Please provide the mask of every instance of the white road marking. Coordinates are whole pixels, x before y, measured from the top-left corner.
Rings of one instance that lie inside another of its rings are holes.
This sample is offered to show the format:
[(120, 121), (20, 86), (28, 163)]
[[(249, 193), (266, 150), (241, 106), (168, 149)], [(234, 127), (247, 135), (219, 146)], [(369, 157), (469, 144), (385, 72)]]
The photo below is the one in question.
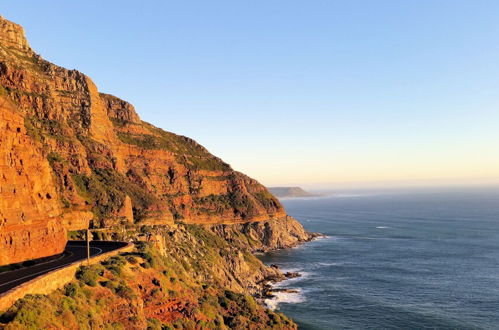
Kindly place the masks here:
[[(33, 266), (29, 266), (18, 268), (20, 269), (15, 269), (8, 271), (0, 272), (0, 275), (7, 274), (13, 272), (18, 271), (22, 269), (26, 269), (31, 267), (35, 267), (41, 265), (51, 263), (58, 260), (62, 259), (68, 256), (64, 253), (62, 253), (61, 256), (56, 259), (53, 259), (45, 262), (34, 264)], [(69, 252), (72, 256), (74, 254), (70, 252)]]
[[(32, 274), (4, 283), (0, 284), (0, 287), (16, 282), (17, 282), (20, 280), (31, 277), (36, 277), (35, 275), (41, 274), (43, 273), (47, 273), (53, 270), (61, 268), (68, 266), (68, 264), (66, 264), (60, 266), (48, 269)], [(99, 248), (95, 247), (89, 247), (92, 249), (96, 249), (100, 251), (97, 254), (93, 255), (92, 256), (92, 257), (100, 254), (104, 251), (103, 250)], [(71, 247), (85, 247), (86, 249), (86, 246), (74, 246), (74, 245)]]

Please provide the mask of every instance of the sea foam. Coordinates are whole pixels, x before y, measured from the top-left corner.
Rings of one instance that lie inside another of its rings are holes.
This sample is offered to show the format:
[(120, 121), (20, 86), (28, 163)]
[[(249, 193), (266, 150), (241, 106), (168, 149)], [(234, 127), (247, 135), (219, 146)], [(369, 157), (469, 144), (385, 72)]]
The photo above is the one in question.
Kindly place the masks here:
[(290, 272), (297, 272), (301, 275), (298, 277), (292, 278), (273, 284), (272, 287), (274, 289), (286, 289), (293, 290), (293, 292), (277, 291), (272, 292), (273, 297), (264, 300), (265, 305), (270, 309), (274, 310), (278, 308), (279, 304), (284, 303), (295, 304), (304, 302), (306, 300), (302, 290), (294, 288), (292, 285), (297, 282), (310, 278), (313, 274), (310, 272), (304, 272), (300, 269), (290, 268), (281, 269), (282, 273)]
[(283, 303), (287, 303), (294, 304), (301, 303), (305, 301), (305, 298), (301, 291), (302, 290), (297, 290), (297, 292), (274, 292), (272, 293), (274, 297), (266, 299), (265, 300), (264, 302), (266, 306), (270, 309), (274, 310), (278, 308), (279, 304)]

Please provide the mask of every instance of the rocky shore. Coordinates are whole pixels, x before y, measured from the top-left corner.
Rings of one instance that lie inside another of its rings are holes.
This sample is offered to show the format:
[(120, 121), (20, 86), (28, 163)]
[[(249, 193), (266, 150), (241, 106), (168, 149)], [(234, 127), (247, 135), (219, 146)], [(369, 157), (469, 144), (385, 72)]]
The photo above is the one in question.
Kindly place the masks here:
[[(275, 296), (273, 293), (277, 292), (292, 293), (296, 293), (299, 292), (293, 289), (283, 288), (274, 288), (274, 284), (293, 278), (297, 278), (303, 276), (297, 272), (288, 272), (284, 273), (280, 272), (281, 276), (273, 277), (266, 278), (266, 279), (263, 285), (262, 294), (258, 297), (260, 302), (260, 303), (264, 303), (265, 300), (275, 298)], [(270, 265), (270, 267), (280, 270), (277, 265)]]
[(263, 252), (294, 247), (298, 245), (321, 236), (323, 234), (306, 232), (302, 225), (295, 219), (289, 215), (284, 217), (278, 218), (266, 221), (254, 222), (241, 224), (227, 225), (223, 224), (210, 226), (212, 231), (229, 242), (243, 248), (248, 249), (253, 252)]
[[(206, 226), (191, 224), (180, 224), (173, 226), (156, 226), (130, 231), (128, 238), (135, 241), (136, 251), (106, 260), (100, 265), (82, 268), (76, 275), (75, 280), (64, 288), (46, 296), (27, 297), (19, 301), (10, 309), (0, 314), (0, 328), (13, 329), (26, 327), (37, 328), (55, 327), (59, 329), (114, 327), (122, 326), (127, 329), (160, 329), (165, 327), (194, 329), (204, 327), (222, 329), (296, 329), (296, 325), (284, 315), (266, 308), (263, 301), (284, 290), (272, 288), (272, 284), (301, 275), (293, 272), (284, 273), (275, 265), (265, 266), (241, 240), (239, 244), (224, 239)], [(114, 236), (118, 233), (111, 230), (102, 233), (103, 238)], [(27, 315), (37, 315), (34, 319)]]

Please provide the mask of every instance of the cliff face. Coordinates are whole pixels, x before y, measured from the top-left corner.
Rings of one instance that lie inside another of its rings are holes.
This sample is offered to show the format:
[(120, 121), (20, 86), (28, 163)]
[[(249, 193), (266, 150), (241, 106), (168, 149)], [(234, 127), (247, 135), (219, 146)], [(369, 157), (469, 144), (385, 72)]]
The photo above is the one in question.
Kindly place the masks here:
[[(67, 70), (44, 60), (31, 49), (20, 26), (0, 17), (0, 93), (5, 101), (2, 106), (1, 138), (0, 209), (0, 236), (2, 244), (17, 249), (29, 247), (20, 257), (2, 256), (0, 264), (8, 263), (60, 252), (65, 228), (73, 230), (91, 227), (100, 228), (131, 223), (142, 224), (170, 224), (175, 222), (210, 224), (251, 222), (282, 218), (285, 212), (278, 200), (256, 181), (238, 172), (191, 139), (168, 132), (141, 121), (132, 105), (114, 96), (100, 93), (90, 78), (75, 70)], [(42, 232), (46, 233), (43, 240), (37, 238)], [(24, 174), (15, 176), (21, 168)]]
[(61, 224), (61, 209), (49, 163), (35, 141), (26, 135), (23, 118), (16, 110), (14, 106), (4, 96), (0, 96), (0, 252), (0, 265), (19, 262), (27, 259), (38, 258), (61, 253), (65, 247), (66, 233)]
[[(268, 291), (269, 283), (286, 278), (277, 268), (264, 266), (251, 252), (291, 247), (314, 238), (297, 221), (287, 215), (277, 199), (256, 181), (238, 172), (191, 139), (168, 132), (142, 121), (131, 104), (114, 96), (99, 92), (91, 80), (79, 71), (64, 69), (46, 61), (31, 50), (21, 27), (0, 17), (0, 252), (0, 265), (56, 254), (64, 250), (67, 232), (92, 227), (96, 238), (133, 241), (137, 250), (108, 259), (99, 265), (81, 268), (71, 284), (48, 295), (27, 296), (17, 302), (7, 311), (0, 311), (0, 328), (13, 329), (24, 328), (91, 329), (95, 328), (158, 329), (172, 328), (187, 329), (296, 329), (297, 325), (283, 315), (269, 310), (257, 303)], [(82, 232), (71, 232), (76, 238)]]
[(301, 224), (296, 220), (289, 216), (282, 218), (268, 221), (254, 222), (229, 225), (221, 224), (210, 226), (211, 231), (242, 250), (248, 250), (254, 252), (265, 252), (278, 249), (290, 248), (311, 240), (321, 234), (306, 232)]

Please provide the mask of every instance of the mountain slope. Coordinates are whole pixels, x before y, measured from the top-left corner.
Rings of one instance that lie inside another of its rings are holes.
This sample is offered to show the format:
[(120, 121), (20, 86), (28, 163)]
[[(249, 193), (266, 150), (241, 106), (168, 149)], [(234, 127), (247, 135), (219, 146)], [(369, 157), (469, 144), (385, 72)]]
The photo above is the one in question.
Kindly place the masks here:
[[(170, 224), (176, 222), (211, 224), (241, 223), (283, 218), (286, 214), (278, 200), (256, 181), (238, 172), (191, 139), (168, 132), (142, 121), (131, 104), (111, 95), (100, 93), (90, 78), (75, 70), (68, 70), (45, 61), (30, 48), (21, 26), (0, 17), (0, 105), (2, 114), (0, 148), (0, 164), (3, 174), (0, 189), (0, 249), (14, 251), (29, 245), (27, 252), (16, 258), (4, 255), (0, 261), (3, 264), (41, 257), (60, 252), (64, 244), (65, 231), (87, 228), (102, 228), (131, 224), (149, 225)], [(23, 195), (13, 195), (12, 191), (20, 189)], [(15, 170), (24, 173), (16, 176)]]
[(283, 198), (304, 197), (313, 197), (317, 196), (317, 195), (312, 194), (304, 190), (300, 187), (268, 187), (268, 190), (274, 195), (279, 198)]

